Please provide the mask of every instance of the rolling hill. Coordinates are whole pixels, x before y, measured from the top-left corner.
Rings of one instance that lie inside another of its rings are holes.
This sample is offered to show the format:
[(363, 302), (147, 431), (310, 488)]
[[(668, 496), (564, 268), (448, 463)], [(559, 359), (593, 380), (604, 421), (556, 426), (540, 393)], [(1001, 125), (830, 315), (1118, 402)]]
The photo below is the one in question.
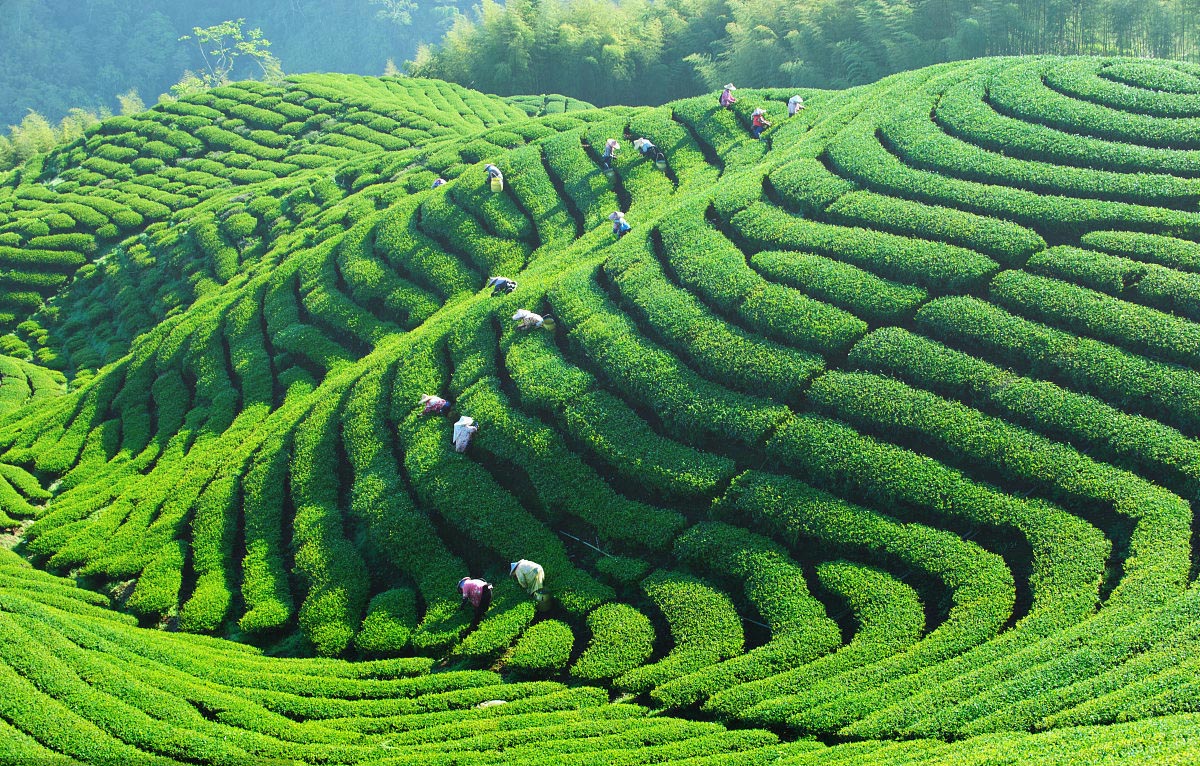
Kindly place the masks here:
[[(1026, 58), (947, 63), (845, 91), (804, 91), (807, 109), (788, 119), (789, 90), (741, 90), (733, 110), (717, 109), (715, 95), (654, 108), (597, 108), (558, 96), (495, 98), (436, 81), (307, 74), (276, 85), (241, 83), (102, 123), (87, 136), (0, 178), (0, 529), (13, 531), (0, 553), (0, 761), (49, 763), (752, 764), (1191, 763), (1200, 755), (1200, 607), (1192, 510), (1200, 482), (1200, 66), (1140, 60)], [(451, 447), (451, 418), (421, 416), (420, 397), (441, 394), (481, 427), (464, 455)], [(504, 575), (520, 557), (544, 564), (551, 607), (542, 612)], [(454, 587), (467, 574), (497, 582), (493, 606), (475, 622)], [(508, 318), (520, 307), (555, 317), (556, 329), (517, 332)], [(662, 170), (628, 144), (649, 136), (669, 159)], [(599, 171), (600, 149), (611, 136), (623, 141), (611, 176)], [(751, 110), (763, 106), (774, 125), (757, 141), (748, 136)], [(493, 273), (519, 281), (509, 296), (481, 289)], [(625, 210), (633, 231), (617, 240), (606, 217)], [(504, 191), (489, 189), (484, 164), (504, 170)]]

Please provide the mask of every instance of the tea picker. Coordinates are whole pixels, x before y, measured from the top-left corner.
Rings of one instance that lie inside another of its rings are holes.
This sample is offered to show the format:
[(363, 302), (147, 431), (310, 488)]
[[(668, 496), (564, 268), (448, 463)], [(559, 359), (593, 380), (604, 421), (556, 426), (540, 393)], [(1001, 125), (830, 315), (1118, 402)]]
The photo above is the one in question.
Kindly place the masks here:
[(516, 324), (516, 330), (531, 330), (537, 328), (542, 328), (553, 330), (555, 326), (553, 319), (525, 309), (520, 309), (511, 317)]
[(478, 611), (485, 611), (491, 605), (493, 588), (492, 584), (480, 579), (465, 577), (459, 581), (458, 587), (462, 600), (462, 605), (470, 604)]
[(619, 239), (626, 235), (632, 228), (630, 224), (626, 221), (624, 213), (620, 211), (615, 211), (608, 217), (613, 223), (613, 233)]
[(541, 603), (546, 597), (543, 591), (545, 574), (541, 565), (529, 560), (522, 559), (510, 564), (510, 575), (516, 580), (517, 584), (538, 602)]
[(614, 172), (612, 166), (615, 155), (619, 149), (619, 144), (617, 140), (611, 138), (606, 141), (604, 150), (601, 159), (602, 169), (606, 175), (610, 175)]
[(751, 132), (754, 139), (759, 139), (762, 134), (772, 124), (765, 119), (765, 110), (761, 108), (756, 108), (752, 114), (752, 123)]
[(489, 278), (486, 286), (493, 288), (492, 297), (511, 293), (518, 287), (517, 282), (508, 278), (501, 276), (494, 276)]
[(448, 414), (451, 406), (449, 401), (439, 396), (435, 395), (426, 394), (421, 396), (420, 403), (423, 408), (423, 416)]
[(478, 431), (478, 427), (473, 419), (463, 415), (453, 426), (452, 439), (456, 452), (461, 453), (465, 452), (473, 435)]
[(485, 167), (485, 171), (487, 172), (492, 192), (498, 192), (503, 191), (504, 185), (503, 175), (496, 165), (488, 163)]
[(634, 140), (633, 144), (642, 156), (649, 159), (653, 159), (657, 167), (661, 170), (665, 170), (667, 165), (665, 155), (648, 139), (643, 137)]
[(737, 88), (731, 83), (725, 85), (723, 90), (719, 98), (719, 104), (721, 108), (729, 109), (733, 103), (738, 102), (731, 92)]

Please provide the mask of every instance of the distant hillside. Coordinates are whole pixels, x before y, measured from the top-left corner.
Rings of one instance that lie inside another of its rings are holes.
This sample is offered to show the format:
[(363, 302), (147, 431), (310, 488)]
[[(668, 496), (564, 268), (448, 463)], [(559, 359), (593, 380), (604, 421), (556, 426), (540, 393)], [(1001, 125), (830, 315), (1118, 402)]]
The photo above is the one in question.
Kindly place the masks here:
[[(0, 27), (0, 128), (19, 123), (31, 108), (56, 123), (72, 108), (119, 110), (116, 95), (135, 88), (148, 104), (179, 81), (185, 70), (201, 70), (205, 62), (194, 40), (179, 40), (197, 27), (207, 27), (228, 20), (245, 19), (245, 30), (260, 29), (287, 72), (340, 72), (382, 75), (389, 58), (400, 64), (415, 54), (418, 44), (436, 42), (449, 27), (456, 12), (470, 9), (454, 0), (414, 3), (389, 0), (145, 0), (14, 0), (5, 4), (5, 24)], [(259, 76), (256, 68), (235, 71), (234, 77)]]
[[(1125, 59), (1008, 58), (939, 65), (847, 91), (802, 91), (807, 109), (787, 117), (788, 89), (742, 90), (729, 111), (712, 94), (655, 108), (596, 108), (558, 96), (497, 98), (431, 80), (310, 74), (274, 87), (247, 82), (101, 124), (84, 140), (32, 161), (0, 184), (0, 316), (7, 331), (0, 360), (0, 528), (13, 531), (0, 555), (0, 755), (28, 759), (63, 754), (82, 762), (237, 763), (253, 757), (314, 763), (483, 764), (1184, 763), (1196, 758), (1200, 604), (1192, 527), (1200, 469), (1200, 68)], [(520, 557), (544, 564), (549, 605), (543, 612), (505, 575)], [(467, 574), (496, 583), (494, 604), (476, 621), (454, 587)], [(554, 330), (515, 331), (509, 318), (521, 307), (555, 318)], [(451, 447), (451, 423), (465, 414), (481, 427), (464, 455)], [(454, 418), (421, 416), (423, 393), (450, 398)], [(498, 273), (518, 280), (514, 293), (492, 298), (484, 283)], [(664, 151), (663, 169), (631, 147), (643, 135)], [(606, 138), (622, 142), (611, 176), (599, 170)], [(773, 123), (758, 141), (747, 133), (756, 107)], [(633, 231), (617, 240), (607, 216), (622, 209)], [(485, 163), (505, 172), (502, 192), (486, 184)]]

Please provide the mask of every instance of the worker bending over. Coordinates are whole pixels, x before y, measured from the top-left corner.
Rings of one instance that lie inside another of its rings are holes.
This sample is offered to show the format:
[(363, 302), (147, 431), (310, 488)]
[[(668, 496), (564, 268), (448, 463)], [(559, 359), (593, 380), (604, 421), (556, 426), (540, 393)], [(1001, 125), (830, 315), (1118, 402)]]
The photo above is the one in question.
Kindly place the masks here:
[(511, 317), (516, 324), (516, 330), (531, 330), (537, 328), (554, 329), (554, 322), (552, 318), (543, 316), (526, 309), (520, 309)]
[(517, 282), (502, 276), (494, 276), (489, 278), (486, 286), (493, 288), (492, 297), (511, 293), (518, 287)]
[(462, 416), (454, 423), (452, 435), (452, 441), (457, 453), (461, 453), (465, 452), (473, 435), (479, 430), (473, 419), (466, 416)]
[(789, 117), (793, 117), (800, 111), (805, 109), (804, 101), (802, 97), (798, 94), (791, 97), (788, 101), (788, 111)]
[(442, 415), (448, 413), (451, 405), (449, 401), (439, 396), (426, 394), (421, 397), (420, 403), (423, 407), (423, 415), (427, 416), (432, 415)]
[(462, 600), (462, 605), (470, 604), (478, 612), (486, 611), (491, 604), (493, 585), (481, 579), (464, 577), (459, 582), (458, 587)]
[(532, 561), (522, 559), (510, 564), (510, 575), (516, 580), (517, 584), (539, 603), (545, 599), (545, 595), (542, 591), (545, 575), (542, 566)]
[(489, 163), (485, 167), (491, 187), (492, 191), (498, 192), (503, 190), (503, 176), (499, 168), (494, 165)]
[(631, 225), (626, 221), (624, 212), (616, 211), (609, 215), (609, 220), (613, 222), (613, 233), (619, 239), (626, 235), (631, 229)]

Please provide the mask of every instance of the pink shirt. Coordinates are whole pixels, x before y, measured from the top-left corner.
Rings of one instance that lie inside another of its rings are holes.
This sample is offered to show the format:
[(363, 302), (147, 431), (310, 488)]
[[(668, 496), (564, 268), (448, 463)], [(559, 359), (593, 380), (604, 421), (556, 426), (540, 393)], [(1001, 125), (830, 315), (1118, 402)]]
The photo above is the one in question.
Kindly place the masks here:
[(460, 585), (460, 592), (474, 607), (478, 608), (481, 604), (484, 592), (487, 590), (488, 582), (478, 579), (468, 579)]
[(425, 403), (423, 413), (425, 415), (438, 414), (444, 411), (449, 405), (448, 401), (443, 398), (435, 396), (431, 396)]
[(734, 101), (733, 96), (731, 91), (723, 90), (721, 95), (719, 99), (719, 105), (723, 107), (728, 107)]

